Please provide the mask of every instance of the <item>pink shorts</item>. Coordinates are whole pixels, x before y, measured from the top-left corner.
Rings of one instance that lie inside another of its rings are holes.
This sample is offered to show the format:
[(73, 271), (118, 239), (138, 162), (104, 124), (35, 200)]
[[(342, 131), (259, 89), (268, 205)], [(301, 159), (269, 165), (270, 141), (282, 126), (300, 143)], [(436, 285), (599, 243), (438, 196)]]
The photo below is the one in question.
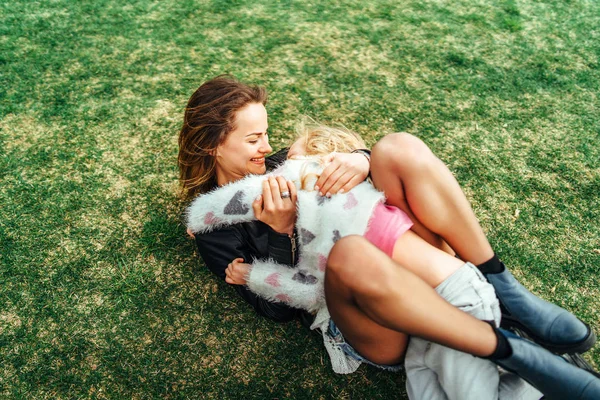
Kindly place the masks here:
[(394, 245), (398, 238), (412, 227), (413, 223), (406, 213), (396, 207), (387, 205), (380, 202), (375, 208), (372, 216), (369, 221), (367, 230), (364, 237), (389, 256), (392, 257)]

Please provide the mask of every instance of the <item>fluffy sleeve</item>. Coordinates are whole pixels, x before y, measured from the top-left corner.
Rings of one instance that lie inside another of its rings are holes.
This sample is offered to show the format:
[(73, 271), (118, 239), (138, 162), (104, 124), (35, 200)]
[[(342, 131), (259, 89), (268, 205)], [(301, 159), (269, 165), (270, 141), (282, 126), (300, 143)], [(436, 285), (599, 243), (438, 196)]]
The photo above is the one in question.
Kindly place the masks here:
[(265, 176), (253, 175), (249, 175), (248, 177), (221, 187), (208, 193), (198, 196), (186, 210), (186, 225), (195, 233), (205, 233), (226, 226), (242, 222), (247, 222), (255, 219), (252, 207), (252, 202), (258, 195), (262, 193), (262, 182)]
[(247, 278), (247, 285), (250, 290), (260, 296), (266, 299), (277, 302), (282, 302), (295, 308), (299, 308), (311, 311), (316, 311), (324, 305), (324, 296), (323, 275), (314, 272), (304, 268), (300, 265), (296, 268), (291, 268), (287, 266), (279, 264), (271, 260), (255, 260)]

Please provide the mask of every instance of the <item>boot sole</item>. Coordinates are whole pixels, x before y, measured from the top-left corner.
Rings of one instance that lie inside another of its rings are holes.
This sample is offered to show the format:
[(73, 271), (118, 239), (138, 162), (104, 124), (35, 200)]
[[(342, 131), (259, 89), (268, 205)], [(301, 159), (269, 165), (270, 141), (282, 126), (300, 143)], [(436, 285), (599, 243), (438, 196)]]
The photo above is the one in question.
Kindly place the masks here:
[(560, 345), (546, 342), (535, 335), (526, 327), (517, 320), (502, 314), (501, 327), (507, 329), (517, 329), (523, 333), (527, 338), (531, 340), (555, 354), (560, 355), (578, 353), (584, 353), (593, 347), (596, 342), (596, 336), (593, 330), (586, 324), (582, 322), (587, 327), (588, 331), (586, 338), (579, 342), (571, 344)]

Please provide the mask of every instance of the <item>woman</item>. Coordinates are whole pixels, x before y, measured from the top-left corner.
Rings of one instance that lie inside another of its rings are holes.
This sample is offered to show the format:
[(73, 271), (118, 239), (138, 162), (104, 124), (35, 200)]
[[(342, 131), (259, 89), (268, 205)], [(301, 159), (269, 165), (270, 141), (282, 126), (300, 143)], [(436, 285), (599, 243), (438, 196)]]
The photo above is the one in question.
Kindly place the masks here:
[[(486, 357), (498, 364), (521, 375), (548, 396), (572, 396), (591, 399), (600, 394), (600, 383), (591, 374), (573, 367), (544, 350), (474, 318), (451, 306), (438, 296), (427, 284), (361, 238), (349, 237), (338, 241), (330, 254), (325, 284), (328, 307), (337, 326), (358, 353), (376, 363), (388, 365), (398, 363), (406, 351), (407, 334), (415, 335), (481, 357)], [(203, 84), (190, 99), (180, 137), (180, 163), (182, 183), (191, 195), (232, 182), (250, 173), (265, 173), (265, 155), (271, 151), (267, 138), (266, 97), (264, 90), (249, 87), (228, 78), (220, 77)], [(236, 279), (245, 273), (227, 265), (234, 258), (271, 257), (280, 263), (293, 265), (292, 252), (295, 211), (294, 203), (280, 194), (294, 190), (286, 180), (270, 178), (263, 188), (263, 195), (253, 206), (259, 222), (229, 227), (196, 238), (200, 253), (210, 269), (223, 278)], [(341, 187), (346, 190), (366, 175), (348, 173), (340, 167), (340, 159), (334, 158), (329, 170), (325, 170), (317, 185), (322, 193), (332, 192)], [(238, 292), (262, 314), (280, 319), (291, 319), (295, 311), (257, 298), (241, 286)], [(377, 279), (360, 280), (367, 263)], [(456, 243), (432, 229), (454, 248)], [(356, 249), (362, 249), (359, 257), (354, 257)], [(374, 180), (377, 185), (376, 169), (372, 169)]]

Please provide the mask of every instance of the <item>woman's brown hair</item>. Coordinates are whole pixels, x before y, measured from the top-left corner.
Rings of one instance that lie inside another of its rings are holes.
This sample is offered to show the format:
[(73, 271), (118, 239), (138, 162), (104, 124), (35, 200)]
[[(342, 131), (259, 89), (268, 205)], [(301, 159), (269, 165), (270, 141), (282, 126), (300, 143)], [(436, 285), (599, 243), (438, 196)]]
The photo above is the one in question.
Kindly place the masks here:
[(267, 101), (267, 93), (264, 88), (257, 86), (250, 86), (237, 81), (232, 75), (221, 75), (202, 84), (194, 93), (189, 100), (185, 111), (183, 124), (179, 136), (179, 148), (178, 163), (180, 171), (179, 177), (184, 197), (189, 199), (200, 193), (205, 193), (216, 186), (216, 161), (213, 155), (217, 147), (224, 142), (228, 134), (235, 129), (235, 113), (249, 104), (258, 103), (266, 105)]

